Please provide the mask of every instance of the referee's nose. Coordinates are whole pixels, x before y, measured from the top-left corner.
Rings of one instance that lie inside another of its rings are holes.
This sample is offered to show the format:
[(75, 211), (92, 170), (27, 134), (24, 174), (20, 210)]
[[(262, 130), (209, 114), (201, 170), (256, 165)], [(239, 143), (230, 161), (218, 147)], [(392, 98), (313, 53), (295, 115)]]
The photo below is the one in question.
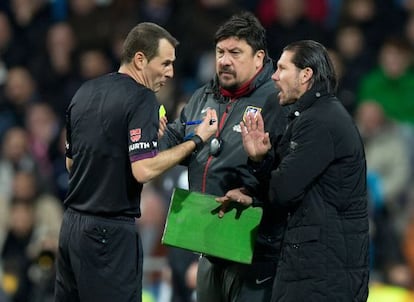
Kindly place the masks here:
[(169, 65), (166, 71), (165, 76), (166, 77), (170, 79), (173, 78), (174, 74), (174, 68), (172, 64), (170, 65)]

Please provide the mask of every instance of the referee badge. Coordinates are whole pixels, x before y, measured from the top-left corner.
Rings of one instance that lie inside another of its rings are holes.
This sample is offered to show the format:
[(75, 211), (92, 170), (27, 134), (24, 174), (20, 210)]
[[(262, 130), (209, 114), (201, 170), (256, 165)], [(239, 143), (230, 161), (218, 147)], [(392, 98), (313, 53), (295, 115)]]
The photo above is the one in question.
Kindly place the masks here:
[(244, 112), (243, 117), (243, 121), (246, 122), (246, 118), (249, 113), (253, 113), (255, 118), (257, 113), (257, 112), (261, 112), (262, 110), (262, 108), (251, 106), (247, 106)]

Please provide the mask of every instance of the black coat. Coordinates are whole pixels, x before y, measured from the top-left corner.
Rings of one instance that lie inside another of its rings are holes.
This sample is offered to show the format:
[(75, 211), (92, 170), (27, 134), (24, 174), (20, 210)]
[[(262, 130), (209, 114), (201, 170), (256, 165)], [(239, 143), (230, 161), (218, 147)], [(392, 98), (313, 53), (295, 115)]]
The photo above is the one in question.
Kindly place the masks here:
[(369, 275), (368, 254), (369, 244), (366, 187), (366, 164), (362, 141), (352, 119), (337, 98), (329, 94), (323, 89), (315, 87), (303, 95), (291, 108), (288, 127), (277, 150), (277, 154), (282, 157), (278, 169), (271, 171), (269, 198), (271, 203), (288, 210), (289, 214), (283, 241), (281, 254), (275, 281), (272, 301), (283, 302), (316, 302), (333, 301), (337, 302), (366, 301), (368, 294), (368, 279)]

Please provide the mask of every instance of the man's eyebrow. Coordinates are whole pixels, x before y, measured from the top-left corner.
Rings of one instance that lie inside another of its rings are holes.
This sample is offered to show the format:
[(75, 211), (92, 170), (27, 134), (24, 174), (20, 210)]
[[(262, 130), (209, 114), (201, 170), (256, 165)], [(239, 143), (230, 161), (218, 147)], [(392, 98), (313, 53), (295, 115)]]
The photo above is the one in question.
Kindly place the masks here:
[(227, 50), (231, 52), (232, 51), (242, 51), (242, 48), (241, 48), (237, 46), (232, 48), (228, 48), (224, 47), (224, 48), (217, 46), (216, 45), (216, 49), (223, 50)]

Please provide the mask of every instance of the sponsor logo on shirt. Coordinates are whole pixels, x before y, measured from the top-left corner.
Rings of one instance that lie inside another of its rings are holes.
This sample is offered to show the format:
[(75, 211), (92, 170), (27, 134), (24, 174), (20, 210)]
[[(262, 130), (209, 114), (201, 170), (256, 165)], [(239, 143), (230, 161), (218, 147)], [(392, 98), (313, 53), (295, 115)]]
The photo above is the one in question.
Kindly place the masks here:
[(134, 129), (130, 130), (130, 140), (133, 142), (138, 142), (140, 140), (141, 136), (141, 128), (136, 128), (138, 129)]
[(142, 142), (134, 143), (129, 145), (129, 152), (136, 150), (144, 150), (153, 149), (157, 149), (157, 141), (154, 141), (150, 142)]

